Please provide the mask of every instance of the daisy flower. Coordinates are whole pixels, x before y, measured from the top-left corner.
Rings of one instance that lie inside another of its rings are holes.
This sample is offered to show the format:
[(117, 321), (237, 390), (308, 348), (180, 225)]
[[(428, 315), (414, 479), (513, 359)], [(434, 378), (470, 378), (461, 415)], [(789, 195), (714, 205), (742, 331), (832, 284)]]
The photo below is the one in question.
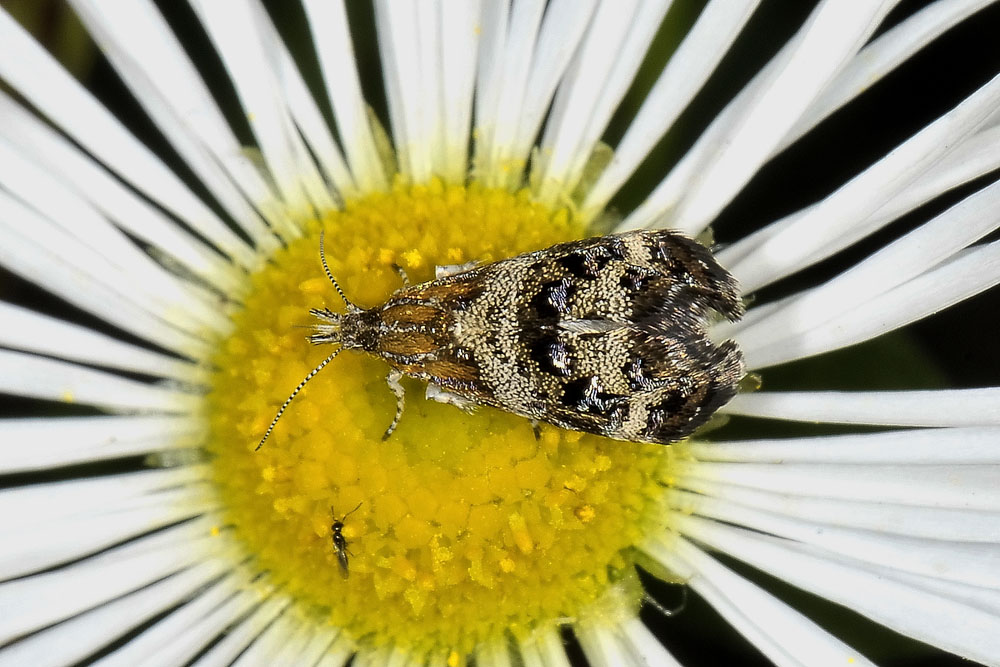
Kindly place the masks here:
[[(906, 384), (899, 337), (852, 358), (836, 352), (905, 327), (1000, 283), (1000, 114), (1000, 77), (986, 78), (923, 124), (878, 147), (823, 193), (784, 188), (783, 207), (743, 227), (733, 215), (762, 179), (799, 177), (776, 166), (866, 99), (865, 92), (949, 31), (977, 20), (988, 1), (941, 0), (909, 12), (891, 1), (790, 3), (777, 12), (752, 0), (712, 0), (696, 11), (667, 1), (378, 0), (372, 5), (331, 0), (164, 3), (69, 0), (131, 101), (97, 100), (5, 12), (0, 18), (0, 262), (32, 298), (0, 300), (0, 390), (14, 398), (0, 425), (0, 564), (0, 665), (99, 664), (490, 665), (665, 665), (719, 658), (718, 637), (743, 637), (729, 653), (789, 665), (864, 665), (903, 636), (969, 660), (1000, 665), (1000, 387), (925, 389)], [(304, 341), (310, 308), (344, 308), (319, 263), (318, 238), (324, 232), (329, 268), (353, 302), (370, 308), (399, 288), (398, 265), (416, 281), (431, 279), (436, 265), (493, 260), (606, 231), (670, 227), (705, 242), (740, 282), (749, 308), (741, 322), (713, 324), (712, 338), (738, 342), (751, 373), (714, 426), (672, 446), (628, 444), (542, 425), (537, 438), (526, 420), (489, 408), (471, 414), (423, 399), (421, 383), (405, 381), (407, 410), (391, 439), (379, 440), (396, 407), (380, 359), (341, 353), (296, 399), (259, 452), (254, 449), (287, 393), (329, 353)], [(837, 386), (844, 367), (879, 378), (879, 390)], [(840, 135), (809, 158), (819, 171), (849, 137)], [(656, 598), (678, 613), (662, 624), (650, 612)]]

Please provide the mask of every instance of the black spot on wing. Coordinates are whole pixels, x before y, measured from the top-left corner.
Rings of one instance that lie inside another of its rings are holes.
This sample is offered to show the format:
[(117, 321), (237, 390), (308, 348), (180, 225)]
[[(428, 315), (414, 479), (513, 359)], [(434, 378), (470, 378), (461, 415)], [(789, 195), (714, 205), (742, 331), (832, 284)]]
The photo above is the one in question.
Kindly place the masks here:
[(574, 277), (592, 280), (597, 278), (602, 270), (613, 260), (624, 260), (624, 249), (620, 240), (616, 238), (609, 238), (601, 239), (587, 247), (574, 250), (556, 259), (556, 263), (565, 269)]
[(531, 306), (539, 319), (557, 319), (569, 311), (569, 299), (576, 293), (577, 289), (571, 278), (567, 277), (560, 280), (550, 281), (542, 284), (535, 295), (531, 300)]
[(536, 362), (542, 371), (560, 377), (569, 377), (572, 373), (572, 357), (570, 351), (565, 342), (561, 341), (553, 332), (528, 342), (527, 347), (530, 358)]

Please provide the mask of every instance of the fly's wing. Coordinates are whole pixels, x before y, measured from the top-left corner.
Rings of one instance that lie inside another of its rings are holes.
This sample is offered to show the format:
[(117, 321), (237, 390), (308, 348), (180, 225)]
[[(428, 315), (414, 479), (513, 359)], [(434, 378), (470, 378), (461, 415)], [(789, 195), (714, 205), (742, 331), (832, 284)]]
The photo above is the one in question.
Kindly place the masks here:
[(707, 249), (682, 235), (667, 231), (640, 231), (563, 244), (474, 269), (478, 282), (504, 288), (486, 291), (459, 315), (464, 353), (473, 355), (478, 380), (472, 400), (560, 426), (624, 440), (666, 443), (686, 437), (733, 397), (744, 370), (742, 355), (733, 342), (715, 346), (706, 336), (706, 317), (714, 310), (733, 320), (743, 314), (736, 281), (717, 263)]

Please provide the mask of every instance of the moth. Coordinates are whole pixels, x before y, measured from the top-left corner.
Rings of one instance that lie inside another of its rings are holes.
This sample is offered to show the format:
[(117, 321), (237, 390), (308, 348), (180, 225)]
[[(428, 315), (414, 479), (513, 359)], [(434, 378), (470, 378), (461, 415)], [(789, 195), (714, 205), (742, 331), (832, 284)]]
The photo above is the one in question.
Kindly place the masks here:
[(438, 267), (435, 280), (413, 285), (402, 270), (403, 285), (382, 304), (366, 310), (350, 302), (328, 268), (320, 237), (320, 257), (325, 273), (346, 305), (344, 314), (325, 308), (310, 311), (318, 320), (309, 339), (314, 344), (335, 344), (339, 346), (302, 380), (279, 410), (257, 447), (265, 442), (283, 413), (299, 391), (343, 349), (359, 349), (383, 359), (389, 366), (387, 382), (397, 399), (396, 414), (382, 437), (387, 439), (398, 425), (404, 409), (403, 375), (427, 381), (426, 397), (472, 411), (477, 406), (496, 407), (532, 420), (621, 440), (668, 444), (688, 436), (735, 395), (746, 366), (736, 342), (713, 343), (706, 332), (713, 312), (735, 322), (744, 313), (737, 282), (703, 245), (672, 230), (639, 230), (563, 243), (492, 263)]

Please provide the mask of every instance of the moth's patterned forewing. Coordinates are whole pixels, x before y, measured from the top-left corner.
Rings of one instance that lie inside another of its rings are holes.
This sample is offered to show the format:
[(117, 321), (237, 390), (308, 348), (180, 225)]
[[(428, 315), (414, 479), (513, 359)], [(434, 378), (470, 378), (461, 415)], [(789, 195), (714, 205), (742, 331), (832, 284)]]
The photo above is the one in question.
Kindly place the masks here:
[(401, 373), (426, 380), (447, 392), (436, 398), (464, 405), (489, 405), (536, 420), (621, 440), (668, 443), (687, 436), (734, 396), (744, 370), (742, 355), (733, 341), (716, 346), (706, 335), (707, 318), (713, 310), (734, 321), (743, 313), (736, 280), (718, 264), (706, 248), (674, 231), (635, 231), (572, 242), (465, 270), (430, 282), (401, 288), (381, 306), (344, 319), (344, 346), (360, 347), (380, 356)]

